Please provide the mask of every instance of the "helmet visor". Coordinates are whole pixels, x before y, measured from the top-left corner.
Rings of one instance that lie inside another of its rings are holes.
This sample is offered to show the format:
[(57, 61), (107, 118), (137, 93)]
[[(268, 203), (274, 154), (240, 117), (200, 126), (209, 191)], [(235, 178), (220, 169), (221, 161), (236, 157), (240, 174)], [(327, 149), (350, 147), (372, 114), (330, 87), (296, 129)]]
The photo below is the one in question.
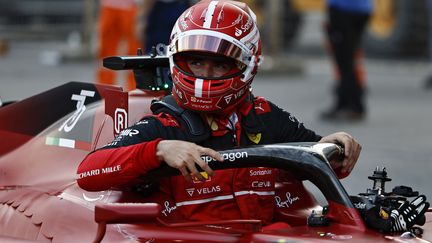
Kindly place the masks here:
[(232, 58), (243, 63), (242, 56), (242, 51), (239, 47), (232, 43), (228, 41), (214, 36), (204, 35), (188, 35), (178, 39), (177, 46), (177, 52), (194, 51), (201, 51), (208, 52)]
[(244, 70), (246, 66), (234, 59), (222, 55), (218, 55), (213, 53), (200, 51), (187, 51), (174, 54), (174, 63), (180, 70), (182, 72), (189, 76), (197, 78), (212, 80), (216, 80), (227, 79), (240, 75)]

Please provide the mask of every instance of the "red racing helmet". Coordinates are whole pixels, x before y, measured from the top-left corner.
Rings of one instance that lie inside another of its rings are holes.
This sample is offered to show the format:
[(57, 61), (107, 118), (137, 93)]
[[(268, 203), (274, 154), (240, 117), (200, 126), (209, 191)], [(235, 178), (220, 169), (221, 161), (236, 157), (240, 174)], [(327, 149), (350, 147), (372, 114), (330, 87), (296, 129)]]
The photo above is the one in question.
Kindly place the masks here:
[[(256, 22), (256, 16), (246, 4), (240, 2), (224, 0), (226, 1), (202, 1), (187, 9), (178, 19), (172, 31), (168, 51), (171, 73), (173, 81), (173, 95), (179, 105), (186, 109), (201, 112), (212, 112), (216, 113), (229, 111), (242, 101), (249, 95), (252, 81), (257, 71), (261, 56), (261, 43), (259, 31)], [(234, 62), (234, 69), (221, 77), (200, 77), (193, 74), (184, 62), (191, 54), (195, 55), (199, 54), (204, 59), (210, 58), (220, 59), (224, 57), (226, 61)]]

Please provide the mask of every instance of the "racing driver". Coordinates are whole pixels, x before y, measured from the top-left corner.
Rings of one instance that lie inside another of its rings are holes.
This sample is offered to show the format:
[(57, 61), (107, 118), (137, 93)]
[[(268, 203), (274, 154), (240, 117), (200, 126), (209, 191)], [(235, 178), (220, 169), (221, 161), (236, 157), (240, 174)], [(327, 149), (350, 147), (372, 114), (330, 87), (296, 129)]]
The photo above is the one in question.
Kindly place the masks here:
[[(191, 135), (190, 130), (182, 119), (166, 110), (146, 116), (132, 126), (126, 129), (109, 144), (92, 152), (83, 160), (78, 169), (78, 183), (81, 188), (90, 191), (99, 191), (130, 184), (150, 170), (157, 168), (163, 163), (180, 170), (182, 176), (161, 179), (158, 190), (164, 210), (162, 214), (170, 218), (180, 218), (199, 221), (237, 219), (259, 219), (266, 225), (272, 224), (275, 208), (275, 183), (280, 174), (276, 169), (264, 168), (249, 168), (222, 170), (215, 173), (201, 157), (208, 156), (220, 161), (224, 159), (216, 150), (230, 149), (241, 146), (290, 142), (327, 142), (341, 144), (345, 149), (345, 156), (342, 162), (331, 164), (340, 178), (348, 175), (352, 170), (360, 154), (361, 146), (352, 136), (344, 132), (338, 132), (323, 137), (308, 129), (292, 115), (264, 98), (252, 94), (251, 85), (261, 60), (261, 41), (254, 14), (245, 3), (227, 1), (201, 1), (188, 9), (180, 16), (172, 30), (169, 48), (170, 67), (173, 83), (173, 94), (164, 98), (174, 100), (173, 105), (179, 111), (193, 113), (206, 130), (199, 135)], [(92, 173), (92, 171), (109, 171), (110, 173)], [(203, 173), (196, 170), (196, 165), (203, 169)]]

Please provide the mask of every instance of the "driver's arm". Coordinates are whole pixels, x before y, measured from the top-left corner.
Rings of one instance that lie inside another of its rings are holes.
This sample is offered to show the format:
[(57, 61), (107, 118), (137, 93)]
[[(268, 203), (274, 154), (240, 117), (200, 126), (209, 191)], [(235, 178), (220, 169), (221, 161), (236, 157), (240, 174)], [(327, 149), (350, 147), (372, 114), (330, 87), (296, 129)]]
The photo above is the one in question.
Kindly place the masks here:
[(162, 138), (166, 137), (165, 131), (168, 126), (178, 126), (178, 124), (173, 122), (166, 122), (172, 117), (162, 116), (149, 116), (144, 118), (134, 125), (124, 130), (109, 144), (92, 152), (84, 158), (77, 170), (77, 181), (80, 187), (89, 191), (99, 191), (108, 189), (115, 186), (120, 186), (137, 178), (150, 170), (160, 166), (160, 162), (156, 156), (156, 148)]
[(322, 138), (319, 142), (324, 143), (330, 143), (339, 144), (344, 147), (344, 157), (342, 161), (330, 161), (331, 166), (335, 171), (339, 178), (343, 178), (349, 175), (349, 174), (353, 169), (359, 157), (362, 147), (350, 134), (343, 132), (338, 132), (329, 135)]
[(169, 139), (175, 136), (168, 132), (165, 134), (169, 127), (179, 127), (178, 123), (174, 121), (171, 117), (165, 114), (161, 114), (156, 117), (147, 118), (126, 129), (112, 142), (104, 147), (93, 152), (86, 156), (79, 166), (77, 172), (77, 181), (79, 186), (88, 191), (97, 191), (106, 190), (112, 187), (124, 185), (136, 179), (151, 170), (159, 167), (163, 160), (170, 166), (174, 168), (179, 169), (181, 173), (187, 180), (191, 180), (191, 175), (199, 179), (205, 180), (197, 169), (196, 164), (210, 175), (214, 172), (200, 157), (206, 155), (212, 157), (217, 160), (223, 161), (223, 157), (217, 152), (211, 149), (200, 146), (190, 142)]
[(138, 144), (116, 148), (107, 148), (98, 150), (86, 156), (79, 166), (77, 172), (78, 179), (77, 180), (79, 186), (83, 189), (89, 191), (99, 191), (106, 190), (112, 187), (122, 185), (135, 179), (151, 170), (160, 166), (160, 162), (156, 156), (156, 147), (162, 139), (158, 139), (148, 142), (143, 142)]

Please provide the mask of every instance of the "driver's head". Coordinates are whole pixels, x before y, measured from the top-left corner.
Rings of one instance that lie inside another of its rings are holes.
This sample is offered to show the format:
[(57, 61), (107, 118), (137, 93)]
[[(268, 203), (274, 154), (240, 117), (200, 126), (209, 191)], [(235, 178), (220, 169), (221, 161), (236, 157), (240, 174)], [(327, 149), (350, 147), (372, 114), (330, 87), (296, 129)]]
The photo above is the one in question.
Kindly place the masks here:
[(178, 104), (187, 109), (202, 112), (213, 112), (217, 113), (230, 110), (245, 99), (250, 92), (250, 86), (257, 71), (261, 53), (261, 43), (254, 13), (244, 3), (227, 0), (223, 1), (201, 1), (185, 11), (179, 18), (174, 26), (171, 36), (169, 50), (170, 64), (173, 81), (173, 94)]

